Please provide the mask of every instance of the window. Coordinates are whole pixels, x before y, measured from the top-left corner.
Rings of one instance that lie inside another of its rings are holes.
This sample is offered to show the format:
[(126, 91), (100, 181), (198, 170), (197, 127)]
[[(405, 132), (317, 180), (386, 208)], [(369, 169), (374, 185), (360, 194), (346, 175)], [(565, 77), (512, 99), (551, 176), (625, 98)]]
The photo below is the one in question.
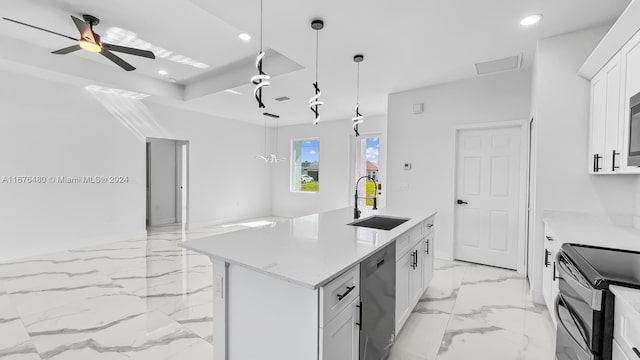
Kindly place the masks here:
[(292, 191), (311, 192), (319, 192), (320, 169), (319, 156), (320, 139), (305, 139), (303, 140), (294, 140), (292, 144), (292, 177), (291, 181), (292, 187)]
[(352, 144), (352, 153), (354, 154), (353, 183), (363, 176), (368, 176), (375, 180), (375, 182), (368, 179), (360, 181), (358, 191), (359, 197), (365, 197), (368, 199), (359, 199), (358, 206), (373, 206), (373, 197), (376, 196), (376, 181), (378, 184), (381, 182), (380, 165), (381, 165), (379, 153), (380, 153), (380, 135), (371, 135), (361, 137), (354, 137)]

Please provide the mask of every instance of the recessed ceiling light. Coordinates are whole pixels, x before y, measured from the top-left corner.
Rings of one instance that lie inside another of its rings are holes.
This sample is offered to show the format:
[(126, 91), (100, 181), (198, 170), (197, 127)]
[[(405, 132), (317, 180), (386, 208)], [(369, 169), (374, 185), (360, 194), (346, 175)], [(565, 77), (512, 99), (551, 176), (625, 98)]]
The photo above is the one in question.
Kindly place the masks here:
[(538, 14), (533, 14), (535, 15), (531, 15), (524, 18), (520, 21), (520, 25), (525, 26), (531, 26), (536, 24), (542, 20), (543, 16), (544, 15)]
[(251, 36), (248, 34), (246, 33), (242, 33), (238, 35), (239, 38), (244, 41), (247, 41), (251, 40)]
[(164, 70), (158, 70), (158, 74), (162, 75), (163, 76), (164, 76), (168, 75), (168, 71)]

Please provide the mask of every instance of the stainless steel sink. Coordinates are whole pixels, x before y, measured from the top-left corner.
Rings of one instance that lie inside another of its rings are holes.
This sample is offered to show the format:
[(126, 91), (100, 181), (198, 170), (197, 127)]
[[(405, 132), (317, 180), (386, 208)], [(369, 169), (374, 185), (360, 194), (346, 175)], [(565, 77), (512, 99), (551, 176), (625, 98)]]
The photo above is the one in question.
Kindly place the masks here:
[(375, 215), (370, 217), (355, 221), (346, 225), (365, 227), (383, 230), (391, 230), (409, 220), (411, 219), (407, 218), (403, 218), (384, 216)]

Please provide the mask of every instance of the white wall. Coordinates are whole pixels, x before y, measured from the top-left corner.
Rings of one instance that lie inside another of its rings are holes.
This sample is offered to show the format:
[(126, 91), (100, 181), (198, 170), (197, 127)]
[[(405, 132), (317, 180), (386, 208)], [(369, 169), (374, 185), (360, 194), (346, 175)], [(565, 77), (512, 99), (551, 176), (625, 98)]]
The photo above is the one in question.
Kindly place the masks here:
[[(281, 127), (278, 134), (278, 155), (285, 157), (286, 161), (274, 165), (272, 212), (274, 216), (284, 216), (289, 217), (305, 215), (349, 206), (351, 202), (350, 195), (350, 189), (356, 185), (351, 183), (350, 174), (350, 140), (353, 134), (351, 119), (334, 121), (320, 122), (317, 126), (313, 126), (311, 120), (309, 124)], [(290, 192), (291, 140), (305, 138), (320, 138), (320, 191), (315, 193)], [(359, 127), (362, 137), (369, 133), (386, 133), (386, 118), (382, 116), (366, 116), (364, 124)], [(384, 164), (386, 163), (385, 144), (381, 144), (380, 161), (383, 167), (380, 172), (381, 176), (385, 174)]]
[[(0, 110), (0, 259), (7, 259), (89, 245), (93, 243), (125, 239), (145, 235), (145, 136), (190, 140), (190, 219), (192, 224), (224, 221), (230, 219), (269, 215), (270, 211), (270, 185), (270, 169), (252, 157), (262, 149), (263, 129), (257, 126), (185, 111), (161, 105), (105, 96), (95, 96), (80, 87), (61, 84), (0, 70)], [(126, 176), (130, 180), (125, 184), (2, 184), (2, 178), (12, 176)], [(260, 179), (265, 185), (259, 186), (255, 180)]]
[[(453, 255), (452, 227), (453, 223), (453, 205), (452, 192), (455, 181), (452, 177), (454, 164), (453, 157), (454, 129), (456, 125), (474, 123), (520, 120), (525, 120), (529, 117), (530, 107), (531, 73), (526, 71), (515, 71), (413, 90), (389, 95), (388, 120), (388, 205), (414, 207), (424, 205), (438, 210), (436, 233), (436, 257), (452, 259)], [(416, 103), (425, 103), (424, 113), (417, 115), (412, 114), (412, 105)], [(412, 163), (412, 170), (406, 172), (401, 165), (406, 162)]]
[(176, 141), (167, 139), (148, 139), (150, 154), (150, 225), (170, 224), (176, 222)]
[(608, 27), (600, 27), (539, 40), (534, 63), (532, 98), (532, 114), (536, 122), (537, 151), (536, 168), (536, 201), (534, 242), (530, 244), (533, 258), (530, 274), (533, 294), (536, 298), (540, 297), (543, 248), (543, 234), (542, 215), (545, 210), (557, 210), (602, 213), (617, 213), (632, 214), (637, 211), (638, 176), (597, 176), (588, 174), (589, 158), (588, 148), (589, 132), (589, 112), (590, 86), (588, 81), (579, 77), (577, 71), (607, 31)]

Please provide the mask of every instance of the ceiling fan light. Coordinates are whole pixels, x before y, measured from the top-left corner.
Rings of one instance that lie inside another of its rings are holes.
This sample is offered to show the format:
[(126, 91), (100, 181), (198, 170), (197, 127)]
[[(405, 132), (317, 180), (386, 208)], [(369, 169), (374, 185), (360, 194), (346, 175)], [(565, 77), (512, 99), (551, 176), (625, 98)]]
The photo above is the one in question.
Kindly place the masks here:
[(100, 45), (95, 43), (83, 40), (79, 40), (79, 46), (83, 49), (88, 51), (97, 53), (101, 52), (102, 49)]

